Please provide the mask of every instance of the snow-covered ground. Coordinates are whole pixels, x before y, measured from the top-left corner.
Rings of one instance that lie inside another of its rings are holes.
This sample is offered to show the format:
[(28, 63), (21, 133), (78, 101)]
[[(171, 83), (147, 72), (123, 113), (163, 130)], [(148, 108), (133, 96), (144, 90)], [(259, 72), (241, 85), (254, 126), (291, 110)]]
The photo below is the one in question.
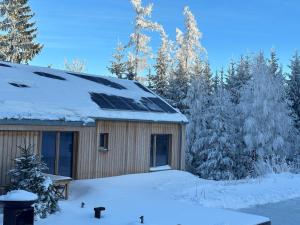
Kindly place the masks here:
[[(201, 224), (210, 225), (252, 225), (267, 221), (264, 217), (256, 216), (220, 209), (207, 208), (202, 206), (230, 206), (234, 207), (236, 197), (246, 193), (244, 189), (245, 183), (232, 184), (219, 182), (209, 182), (198, 178), (186, 172), (171, 170), (151, 173), (130, 175), (99, 179), (74, 181), (71, 185), (70, 200), (60, 202), (61, 210), (62, 211), (50, 216), (46, 219), (37, 221), (35, 225), (64, 225), (68, 224), (77, 225), (87, 224), (92, 225), (101, 223), (103, 225), (135, 225), (139, 224), (139, 217), (144, 216), (146, 225), (197, 225)], [(107, 208), (100, 220), (93, 218), (93, 207), (103, 206)], [(262, 184), (253, 182), (248, 183), (254, 190), (261, 188), (256, 184)], [(85, 207), (81, 208), (81, 202), (85, 202)], [(253, 192), (252, 200), (255, 198), (256, 192)], [(289, 175), (286, 179), (292, 179)], [(267, 184), (271, 183), (268, 179)], [(252, 192), (247, 195), (250, 196)]]
[[(263, 178), (228, 182), (220, 181), (209, 181), (201, 179), (187, 172), (170, 170), (166, 171), (90, 180), (81, 180), (72, 182), (71, 187), (70, 200), (60, 202), (61, 210), (62, 211), (50, 216), (46, 219), (37, 221), (36, 225), (63, 225), (67, 224), (78, 225), (87, 224), (91, 225), (95, 224), (99, 224), (99, 220), (93, 218), (93, 208), (100, 206), (107, 207), (101, 219), (101, 224), (106, 225), (132, 225), (139, 224), (139, 216), (145, 216), (145, 225), (175, 225), (179, 224), (184, 225), (198, 225), (199, 223), (207, 225), (253, 225), (265, 221), (266, 218), (230, 211), (227, 209), (234, 209), (245, 208), (259, 204), (263, 204), (281, 201), (300, 197), (300, 175), (296, 175), (288, 173), (267, 176)], [(81, 208), (81, 202), (85, 202), (85, 207)]]

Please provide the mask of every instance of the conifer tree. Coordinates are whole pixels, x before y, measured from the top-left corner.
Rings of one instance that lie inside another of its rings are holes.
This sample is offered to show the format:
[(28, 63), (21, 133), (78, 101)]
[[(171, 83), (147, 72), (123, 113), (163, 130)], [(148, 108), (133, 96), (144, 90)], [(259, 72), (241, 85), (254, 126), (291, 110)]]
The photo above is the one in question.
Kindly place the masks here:
[(151, 49), (148, 44), (149, 44), (151, 38), (144, 31), (161, 31), (161, 26), (157, 23), (150, 20), (153, 8), (153, 4), (149, 4), (146, 6), (142, 6), (142, 0), (130, 0), (135, 12), (134, 31), (130, 36), (130, 40), (127, 47), (130, 49), (128, 54), (129, 60), (127, 69), (128, 79), (135, 79), (137, 76), (139, 71), (142, 71), (147, 68), (148, 64), (148, 59), (151, 54)]
[(124, 62), (124, 54), (125, 46), (120, 42), (119, 41), (115, 50), (115, 53), (111, 56), (113, 56), (113, 61), (111, 61), (109, 67), (108, 65), (108, 70), (112, 73), (110, 74), (115, 74), (118, 78), (123, 79), (126, 72), (126, 62)]
[(33, 14), (30, 7), (28, 4), (28, 0), (3, 0), (0, 4), (0, 15), (1, 19), (0, 24), (0, 45), (1, 59), (6, 61), (18, 63), (27, 63), (32, 60), (35, 55), (39, 54), (43, 46), (35, 42), (37, 34), (37, 29), (34, 22), (31, 21), (34, 16), (34, 12)]
[(156, 62), (154, 66), (157, 75), (152, 77), (153, 88), (154, 92), (161, 96), (162, 97), (166, 97), (167, 95), (168, 84), (171, 60), (171, 56), (170, 53), (171, 49), (171, 45), (167, 35), (163, 29), (162, 28), (161, 35), (161, 45), (158, 51), (156, 59)]
[(227, 88), (231, 94), (231, 98), (233, 102), (233, 103), (238, 104), (240, 99), (240, 92), (242, 88), (249, 80), (251, 78), (250, 73), (249, 57), (243, 58), (245, 57), (241, 56), (240, 60), (236, 65), (232, 62), (229, 68), (228, 73), (229, 73), (227, 79)]
[(295, 116), (295, 124), (298, 129), (300, 128), (300, 57), (298, 53), (299, 52), (296, 52), (293, 57), (291, 61), (291, 63), (289, 67), (291, 71), (288, 82), (288, 95), (293, 113)]
[(279, 64), (279, 60), (277, 56), (276, 50), (275, 49), (271, 49), (270, 58), (268, 60), (268, 65), (270, 69), (270, 72), (275, 76), (282, 76), (282, 69), (280, 65)]
[(54, 187), (50, 178), (45, 176), (42, 172), (47, 169), (46, 165), (40, 161), (39, 157), (32, 152), (32, 146), (26, 146), (24, 147), (20, 146), (18, 147), (21, 152), (21, 156), (15, 159), (15, 168), (9, 171), (9, 174), (11, 178), (11, 183), (10, 190), (23, 190), (31, 192), (37, 194), (38, 198), (37, 202), (34, 204), (35, 212), (36, 216), (43, 218), (47, 217), (48, 214), (52, 214), (58, 210), (58, 195)]
[(251, 71), (251, 79), (241, 93), (241, 97), (239, 107), (242, 118), (242, 131), (243, 141), (245, 144), (245, 150), (247, 154), (252, 156), (254, 172), (254, 175), (260, 175), (269, 172), (280, 172), (280, 167), (285, 164), (285, 158), (294, 154), (295, 150), (295, 144), (297, 140), (297, 133), (293, 126), (291, 115), (286, 99), (285, 92), (282, 80), (280, 78), (273, 76), (271, 71), (267, 64), (262, 52), (254, 61)]

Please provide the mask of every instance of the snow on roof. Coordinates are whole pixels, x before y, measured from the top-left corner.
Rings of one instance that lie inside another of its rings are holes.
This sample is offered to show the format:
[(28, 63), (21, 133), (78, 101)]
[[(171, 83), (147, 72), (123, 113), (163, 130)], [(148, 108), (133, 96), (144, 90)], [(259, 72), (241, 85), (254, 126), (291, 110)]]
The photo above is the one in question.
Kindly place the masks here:
[(157, 121), (166, 122), (187, 122), (186, 117), (177, 110), (172, 107), (159, 97), (137, 82), (104, 76), (93, 76), (85, 74), (73, 73), (55, 69), (24, 65), (5, 62), (0, 62), (0, 119), (15, 119), (19, 120), (26, 119), (51, 120), (93, 122), (97, 119), (128, 120)]

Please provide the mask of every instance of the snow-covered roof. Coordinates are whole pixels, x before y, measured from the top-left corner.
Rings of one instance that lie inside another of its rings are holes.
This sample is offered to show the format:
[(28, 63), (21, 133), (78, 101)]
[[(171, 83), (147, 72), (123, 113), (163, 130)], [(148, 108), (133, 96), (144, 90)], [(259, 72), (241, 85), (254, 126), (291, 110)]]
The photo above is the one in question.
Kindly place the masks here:
[(162, 99), (136, 81), (132, 81), (103, 76), (94, 76), (47, 68), (17, 64), (5, 62), (0, 62), (0, 119), (13, 119), (22, 120), (27, 119), (44, 120), (81, 121), (85, 123), (94, 121), (98, 119), (127, 120), (133, 120), (171, 122), (187, 122), (187, 118), (177, 110), (173, 108)]

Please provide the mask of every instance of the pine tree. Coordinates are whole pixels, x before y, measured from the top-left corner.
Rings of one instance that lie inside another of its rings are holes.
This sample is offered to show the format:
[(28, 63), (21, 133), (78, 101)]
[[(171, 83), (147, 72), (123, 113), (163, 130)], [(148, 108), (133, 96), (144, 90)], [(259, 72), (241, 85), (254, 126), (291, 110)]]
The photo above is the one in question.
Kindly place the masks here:
[(38, 195), (38, 201), (34, 204), (35, 212), (36, 216), (43, 218), (47, 217), (47, 214), (55, 213), (58, 209), (58, 196), (53, 185), (51, 180), (49, 177), (45, 177), (42, 173), (47, 168), (45, 164), (41, 162), (38, 156), (32, 153), (32, 146), (28, 146), (22, 147), (20, 146), (18, 147), (21, 152), (21, 156), (15, 159), (15, 169), (10, 170), (9, 174), (11, 177), (11, 190), (25, 190), (34, 193)]
[(115, 74), (118, 78), (122, 79), (125, 78), (124, 75), (126, 72), (126, 62), (124, 62), (124, 54), (125, 46), (121, 43), (119, 41), (115, 50), (115, 53), (112, 55), (114, 60), (110, 62), (110, 66), (109, 64), (108, 69), (111, 73), (111, 74)]
[(209, 119), (206, 112), (210, 104), (211, 87), (210, 82), (211, 81), (207, 82), (207, 76), (203, 73), (193, 79), (190, 87), (187, 93), (187, 96), (184, 103), (188, 106), (187, 113), (188, 118), (189, 122), (187, 128), (187, 156), (186, 161), (187, 169), (193, 173), (198, 175), (200, 165), (204, 161), (201, 153), (203, 149), (206, 149), (205, 143), (208, 137), (207, 126), (207, 122)]
[(168, 39), (168, 37), (163, 29), (162, 28), (161, 35), (161, 45), (158, 51), (156, 59), (156, 62), (154, 66), (157, 75), (152, 77), (153, 89), (154, 92), (162, 97), (167, 97), (167, 93), (170, 68), (171, 60), (170, 50), (171, 46), (170, 42)]
[(153, 3), (146, 6), (142, 6), (142, 0), (130, 0), (136, 14), (134, 24), (134, 32), (130, 35), (130, 39), (129, 43), (127, 47), (131, 49), (129, 53), (130, 60), (127, 75), (128, 79), (135, 79), (139, 71), (143, 71), (148, 65), (148, 58), (151, 54), (151, 49), (148, 44), (149, 44), (151, 38), (143, 32), (148, 31), (160, 31), (161, 27), (157, 22), (153, 22), (149, 19), (151, 16), (153, 8)]
[(285, 158), (291, 156), (295, 151), (295, 142), (297, 139), (296, 132), (293, 126), (291, 115), (286, 99), (284, 87), (282, 80), (280, 78), (273, 76), (271, 71), (266, 62), (262, 52), (255, 60), (251, 69), (251, 79), (241, 93), (241, 97), (239, 107), (242, 120), (241, 126), (242, 130), (243, 141), (245, 145), (245, 150), (246, 154), (251, 155), (254, 167), (254, 175), (258, 175), (273, 171), (277, 172), (281, 170), (280, 166), (285, 165)]
[(0, 44), (1, 60), (18, 63), (27, 63), (32, 60), (35, 55), (39, 54), (43, 46), (35, 42), (35, 40), (37, 33), (37, 29), (35, 26), (35, 22), (30, 22), (34, 16), (29, 5), (27, 0), (3, 0), (0, 4), (0, 17), (1, 15), (0, 28), (1, 33), (0, 36)]
[(185, 34), (180, 29), (176, 28), (176, 45), (175, 58), (173, 64), (172, 72), (173, 76), (170, 77), (168, 95), (167, 93), (167, 98), (171, 104), (179, 109), (182, 113), (187, 113), (187, 106), (184, 102), (190, 85), (191, 79), (196, 76), (197, 71), (202, 70), (203, 64), (201, 59), (204, 52), (205, 54), (205, 50), (200, 42), (202, 35), (198, 28), (197, 23), (194, 16), (188, 7), (185, 7), (183, 12), (185, 19)]
[(215, 90), (211, 98), (211, 104), (207, 110), (208, 118), (207, 125), (208, 123), (207, 131), (208, 135), (207, 144), (205, 145), (209, 147), (201, 152), (203, 156), (204, 160), (198, 169), (199, 175), (204, 178), (218, 180), (223, 180), (236, 179), (236, 164), (235, 160), (236, 148), (234, 144), (234, 127), (231, 121), (233, 106), (230, 97), (229, 93), (225, 90), (223, 82), (220, 76), (215, 80), (218, 80), (218, 86), (216, 86)]
[(291, 63), (289, 67), (291, 71), (288, 82), (288, 96), (293, 113), (295, 116), (295, 125), (299, 131), (300, 125), (300, 57), (298, 53), (299, 52), (296, 52), (293, 57), (291, 61)]
[(244, 85), (249, 81), (251, 77), (250, 72), (249, 57), (243, 58), (245, 57), (241, 56), (239, 63), (236, 64), (232, 62), (228, 70), (227, 83), (226, 88), (227, 86), (227, 91), (228, 89), (231, 94), (231, 98), (233, 102), (233, 103), (238, 104), (240, 99), (240, 92)]
[(280, 67), (278, 62), (279, 60), (277, 56), (277, 54), (275, 50), (276, 49), (271, 49), (270, 58), (269, 60), (268, 58), (268, 65), (270, 69), (270, 72), (275, 76), (279, 75), (280, 71)]

